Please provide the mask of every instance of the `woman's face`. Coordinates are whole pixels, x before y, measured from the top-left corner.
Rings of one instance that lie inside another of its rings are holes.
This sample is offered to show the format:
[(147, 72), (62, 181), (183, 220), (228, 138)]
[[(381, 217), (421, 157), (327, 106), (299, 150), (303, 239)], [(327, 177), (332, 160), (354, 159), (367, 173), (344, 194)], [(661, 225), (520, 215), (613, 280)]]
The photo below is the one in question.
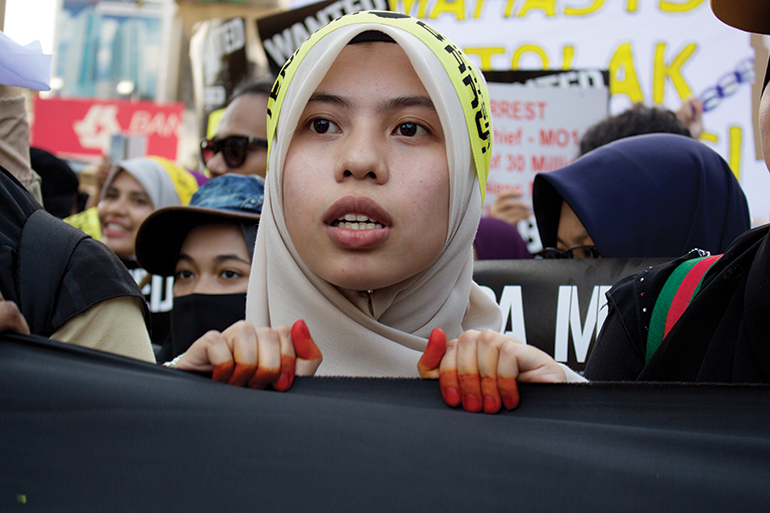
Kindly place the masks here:
[(572, 209), (566, 202), (562, 202), (560, 217), (557, 233), (557, 248), (566, 252), (570, 250), (574, 258), (591, 258), (590, 251), (586, 251), (579, 246), (593, 247), (595, 244), (586, 229)]
[(152, 202), (141, 185), (127, 172), (121, 170), (109, 186), (104, 197), (97, 206), (97, 210), (102, 230), (102, 242), (115, 252), (118, 257), (126, 259), (135, 253), (135, 238), (140, 225), (144, 220), (154, 209)]
[(182, 245), (176, 266), (173, 294), (175, 298), (192, 294), (207, 294), (214, 295), (243, 293), (247, 291), (251, 264), (251, 260), (244, 236), (239, 226), (222, 224), (201, 226), (191, 230)]
[(300, 257), (314, 272), (337, 287), (355, 290), (373, 290), (396, 284), (423, 271), (435, 262), (442, 250), (448, 230), (449, 176), (444, 135), (437, 112), (405, 53), (397, 44), (376, 42), (348, 45), (342, 51), (304, 109), (287, 153), (283, 179), (283, 201), (287, 228)]

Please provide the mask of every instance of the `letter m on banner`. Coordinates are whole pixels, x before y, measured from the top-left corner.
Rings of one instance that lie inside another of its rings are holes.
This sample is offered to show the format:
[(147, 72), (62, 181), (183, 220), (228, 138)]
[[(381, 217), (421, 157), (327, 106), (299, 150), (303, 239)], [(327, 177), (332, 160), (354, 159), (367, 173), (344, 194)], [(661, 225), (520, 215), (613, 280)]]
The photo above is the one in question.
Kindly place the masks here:
[(571, 332), (577, 363), (584, 363), (594, 334), (598, 334), (607, 316), (606, 299), (606, 293), (612, 286), (594, 286), (587, 310), (585, 322), (581, 321), (577, 286), (560, 286), (558, 296), (555, 337), (554, 354), (555, 361), (568, 362), (568, 346)]

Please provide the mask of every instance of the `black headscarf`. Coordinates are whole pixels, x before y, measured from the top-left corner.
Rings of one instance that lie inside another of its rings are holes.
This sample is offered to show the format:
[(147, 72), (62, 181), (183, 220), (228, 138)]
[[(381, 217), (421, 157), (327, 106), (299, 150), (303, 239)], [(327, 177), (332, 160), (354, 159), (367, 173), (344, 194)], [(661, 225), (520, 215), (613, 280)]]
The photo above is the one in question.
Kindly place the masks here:
[(714, 151), (692, 138), (671, 134), (649, 134), (623, 139), (593, 150), (566, 167), (547, 173), (538, 174), (534, 179), (533, 200), (539, 231), (544, 247), (555, 247), (562, 200), (570, 206), (584, 226), (602, 256), (606, 258), (663, 257), (678, 257), (696, 248), (722, 253), (738, 235), (750, 228), (748, 205), (741, 187), (726, 162)]

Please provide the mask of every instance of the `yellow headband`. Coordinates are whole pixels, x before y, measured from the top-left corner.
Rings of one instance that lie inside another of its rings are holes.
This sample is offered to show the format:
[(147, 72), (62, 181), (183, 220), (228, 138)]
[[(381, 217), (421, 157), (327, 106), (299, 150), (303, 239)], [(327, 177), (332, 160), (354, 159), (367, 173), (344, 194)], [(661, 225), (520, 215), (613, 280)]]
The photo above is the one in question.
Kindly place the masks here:
[(379, 24), (399, 28), (415, 36), (427, 46), (438, 58), (449, 76), (462, 105), (470, 138), (471, 149), (483, 200), (490, 162), (492, 140), (490, 126), (491, 116), (486, 85), (466, 55), (449, 40), (422, 21), (403, 14), (387, 11), (363, 11), (343, 16), (329, 23), (317, 31), (299, 47), (284, 65), (277, 77), (268, 102), (268, 116), (267, 133), (271, 146), (277, 127), (280, 111), (288, 86), (299, 66), (310, 49), (325, 36), (337, 29), (354, 24)]

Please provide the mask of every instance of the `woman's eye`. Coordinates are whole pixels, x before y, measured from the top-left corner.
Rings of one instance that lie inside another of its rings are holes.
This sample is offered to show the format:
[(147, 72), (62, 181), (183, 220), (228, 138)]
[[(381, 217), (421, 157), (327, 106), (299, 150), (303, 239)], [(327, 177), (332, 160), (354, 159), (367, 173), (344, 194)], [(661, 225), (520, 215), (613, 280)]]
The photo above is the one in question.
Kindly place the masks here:
[(406, 123), (402, 123), (397, 129), (398, 134), (403, 136), (412, 137), (418, 135), (424, 135), (428, 132), (424, 128), (419, 125), (415, 123), (408, 122)]
[(194, 274), (191, 271), (187, 270), (180, 270), (175, 273), (175, 279), (177, 280), (181, 280), (190, 279), (194, 278)]
[(335, 133), (339, 131), (339, 129), (336, 124), (326, 119), (316, 119), (311, 122), (311, 127), (313, 131), (320, 134), (331, 133)]
[(230, 270), (226, 270), (221, 273), (222, 277), (229, 280), (240, 278), (242, 276), (238, 271)]

